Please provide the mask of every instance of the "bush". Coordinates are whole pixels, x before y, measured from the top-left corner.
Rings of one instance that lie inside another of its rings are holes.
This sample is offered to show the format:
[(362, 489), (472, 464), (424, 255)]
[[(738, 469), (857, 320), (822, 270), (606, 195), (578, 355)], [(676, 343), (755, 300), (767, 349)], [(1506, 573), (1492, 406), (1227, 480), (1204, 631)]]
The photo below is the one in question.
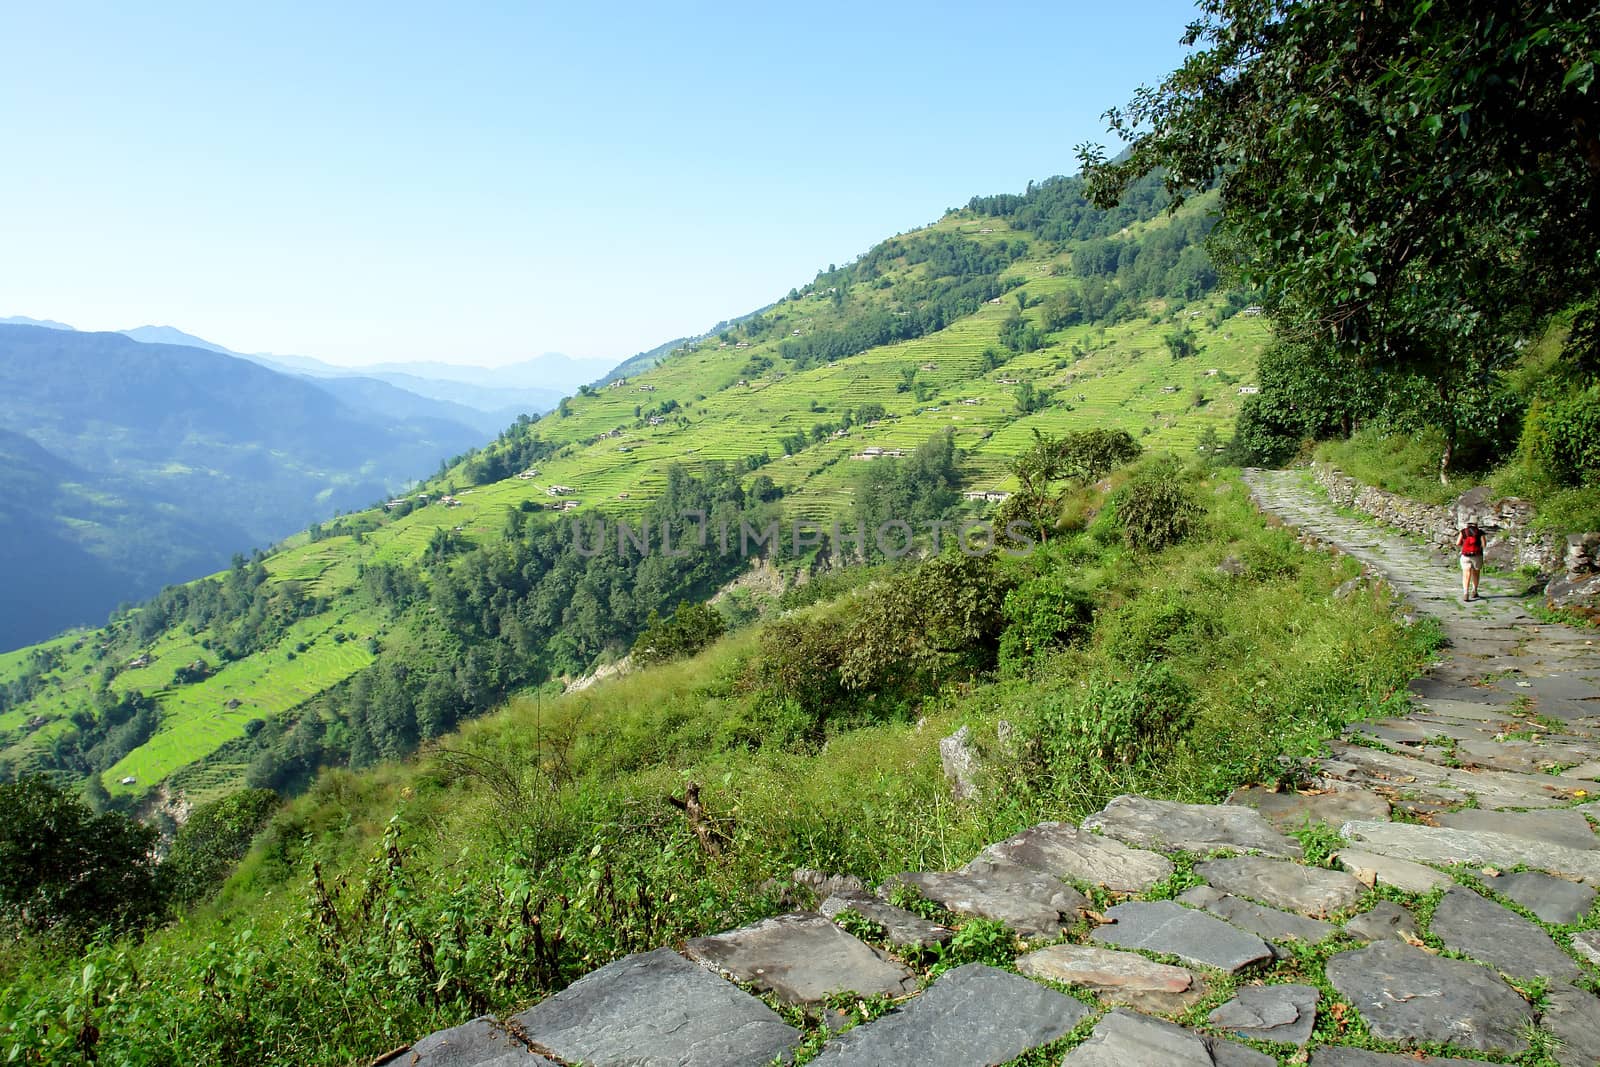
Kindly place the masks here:
[(278, 805), (278, 795), (271, 790), (255, 788), (240, 791), (198, 807), (177, 834), (171, 851), (162, 866), (163, 875), (174, 898), (181, 903), (191, 904), (206, 898), (220, 886), (235, 865), (247, 852), (255, 836)]
[(1156, 464), (1139, 471), (1113, 499), (1113, 507), (1122, 528), (1125, 543), (1135, 551), (1155, 552), (1181, 542), (1190, 532), (1201, 510), (1173, 464)]
[(706, 604), (693, 603), (681, 606), (670, 619), (664, 622), (652, 610), (646, 626), (634, 643), (632, 652), (634, 664), (640, 667), (688, 657), (700, 652), (724, 634), (727, 625), (720, 613)]
[(1592, 385), (1588, 389), (1573, 392), (1555, 402), (1537, 405), (1530, 411), (1524, 431), (1524, 449), (1558, 483), (1565, 486), (1575, 486), (1600, 479), (1600, 385)]
[(1199, 617), (1188, 599), (1174, 592), (1168, 591), (1139, 598), (1120, 610), (1106, 616), (1102, 625), (1104, 648), (1118, 661), (1132, 666), (1161, 660), (1175, 651), (1179, 638), (1194, 629)]
[(1054, 650), (1074, 643), (1087, 635), (1093, 619), (1094, 603), (1092, 596), (1070, 582), (1064, 569), (1057, 568), (1021, 584), (1007, 594), (1004, 603), (1004, 613), (1007, 625), (1000, 638), (999, 658), (1002, 665), (1013, 670), (1036, 662)]
[(1069, 691), (1043, 703), (1020, 727), (1028, 770), (1035, 779), (1085, 781), (1115, 766), (1150, 766), (1162, 760), (1193, 722), (1193, 693), (1189, 686), (1165, 664), (1142, 664), (1128, 677), (1090, 680), (1081, 690)]

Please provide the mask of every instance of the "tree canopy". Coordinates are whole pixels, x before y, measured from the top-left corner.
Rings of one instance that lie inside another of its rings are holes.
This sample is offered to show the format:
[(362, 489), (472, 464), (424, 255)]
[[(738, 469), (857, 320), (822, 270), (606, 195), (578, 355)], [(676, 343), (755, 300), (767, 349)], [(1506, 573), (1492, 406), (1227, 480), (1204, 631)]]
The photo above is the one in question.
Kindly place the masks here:
[(1374, 367), (1425, 376), (1439, 392), (1434, 419), (1453, 437), (1465, 393), (1481, 389), (1546, 316), (1586, 304), (1570, 342), (1592, 369), (1600, 336), (1594, 301), (1599, 281), (1600, 112), (1594, 92), (1595, 62), (1600, 56), (1600, 12), (1586, 3), (1478, 0), (1445, 5), (1426, 0), (1379, 6), (1360, 0), (1204, 0), (1183, 41), (1197, 48), (1160, 86), (1142, 88), (1128, 107), (1107, 112), (1112, 131), (1132, 143), (1125, 157), (1109, 162), (1097, 146), (1080, 146), (1090, 198), (1105, 207), (1138, 179), (1159, 172), (1175, 203), (1222, 178), (1221, 219), (1211, 241), (1214, 256), (1246, 285), (1258, 286), (1283, 338), (1352, 355)]

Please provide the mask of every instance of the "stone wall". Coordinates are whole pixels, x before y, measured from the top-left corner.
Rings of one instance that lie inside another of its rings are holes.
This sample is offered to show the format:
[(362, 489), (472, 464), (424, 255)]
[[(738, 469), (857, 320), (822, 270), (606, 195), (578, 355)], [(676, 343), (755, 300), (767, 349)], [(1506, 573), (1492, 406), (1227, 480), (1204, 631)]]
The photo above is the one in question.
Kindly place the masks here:
[(1552, 606), (1591, 611), (1600, 610), (1600, 532), (1564, 536), (1537, 532), (1531, 528), (1536, 509), (1529, 502), (1515, 498), (1494, 498), (1487, 486), (1472, 487), (1449, 505), (1428, 505), (1360, 482), (1327, 464), (1313, 463), (1312, 475), (1336, 504), (1367, 514), (1383, 523), (1420, 537), (1442, 552), (1454, 554), (1458, 532), (1470, 518), (1487, 534), (1485, 555), (1488, 562), (1509, 568), (1532, 567), (1548, 582), (1546, 592)]

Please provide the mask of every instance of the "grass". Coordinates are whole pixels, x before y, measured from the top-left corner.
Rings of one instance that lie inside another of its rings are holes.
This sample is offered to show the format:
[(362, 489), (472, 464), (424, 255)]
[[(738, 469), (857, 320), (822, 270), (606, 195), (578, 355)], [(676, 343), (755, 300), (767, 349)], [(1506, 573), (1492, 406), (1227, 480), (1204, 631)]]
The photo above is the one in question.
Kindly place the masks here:
[[(1190, 310), (1215, 311), (1219, 298), (1181, 309), (1153, 303), (1150, 315), (1111, 325), (1078, 325), (1047, 336), (1045, 346), (984, 374), (979, 363), (1015, 304), (987, 305), (936, 333), (798, 372), (776, 353), (782, 337), (836, 323), (842, 314), (826, 299), (782, 300), (766, 314), (779, 326), (770, 340), (740, 350), (709, 338), (621, 385), (571, 399), (569, 417), (548, 416), (537, 425), (539, 434), (566, 447), (539, 465), (540, 477), (472, 487), (459, 467), (419, 488), (434, 495), (453, 490), (460, 507), (432, 503), (398, 519), (376, 510), (355, 516), (377, 526), (361, 538), (292, 536), (267, 560), (272, 582), (300, 582), (308, 595), (331, 600), (329, 612), (301, 624), (289, 645), (344, 626), (369, 637), (373, 623), (346, 619), (361, 567), (378, 563), (416, 566), (436, 532), (447, 529), (471, 544), (496, 540), (507, 508), (548, 505), (550, 484), (573, 485), (581, 511), (602, 507), (625, 518), (643, 508), (663, 488), (670, 466), (771, 455), (764, 472), (785, 488), (788, 515), (824, 524), (849, 510), (863, 462), (849, 457), (869, 444), (910, 449), (945, 428), (967, 452), (962, 471), (970, 488), (1009, 489), (1008, 459), (1031, 440), (1032, 429), (1053, 433), (1096, 426), (1124, 427), (1150, 449), (1189, 453), (1208, 426), (1224, 435), (1238, 407), (1237, 387), (1222, 385), (1222, 374), (1247, 382), (1268, 333), (1264, 320), (1235, 317), (1214, 327), (1212, 313), (1190, 319)], [(106, 775), (111, 782), (132, 774), (142, 790), (235, 738), (248, 718), (286, 714), (365, 664), (351, 647), (289, 663), (283, 645), (261, 651), (198, 686), (170, 688), (173, 669), (202, 655), (201, 635), (172, 631), (151, 643), (152, 666), (121, 671), (111, 687), (159, 693), (167, 718), (165, 729)], [(0, 714), (0, 756), (20, 768), (33, 767), (72, 713), (89, 705), (91, 680), (110, 662), (127, 662), (145, 650), (112, 631), (99, 629), (50, 643), (71, 649), (37, 698)], [(893, 418), (783, 457), (781, 437), (832, 421), (865, 403), (880, 403)], [(1036, 301), (1069, 284), (1058, 249), (1039, 243), (1010, 269)], [(933, 228), (960, 230), (981, 241), (1025, 239), (998, 220), (977, 221), (956, 214)], [(1172, 362), (1161, 338), (1178, 321), (1196, 329), (1200, 354)], [(1030, 381), (1054, 397), (1042, 410), (1024, 418), (1004, 377)], [(687, 424), (647, 425), (633, 412), (675, 399)], [(935, 391), (928, 401), (896, 390), (907, 366)], [(0, 682), (21, 672), (28, 650), (0, 654)], [(774, 359), (773, 369), (738, 386), (746, 361), (759, 355)], [(875, 291), (861, 290), (858, 300), (883, 300)], [(48, 723), (35, 731), (25, 725), (37, 715)], [(1041, 311), (1031, 306), (1025, 316), (1036, 323)], [(925, 269), (900, 267), (897, 278)], [(247, 707), (222, 709), (233, 698)]]
[[(618, 677), (561, 698), (524, 697), (444, 738), (412, 764), (387, 764), (361, 774), (331, 771), (278, 815), (216, 903), (135, 945), (111, 946), (92, 958), (109, 984), (95, 984), (104, 1058), (233, 1062), (264, 1049), (307, 1063), (352, 1062), (483, 1011), (509, 1011), (618, 955), (750, 922), (779, 908), (769, 881), (803, 865), (880, 882), (904, 870), (953, 869), (989, 843), (1046, 818), (1078, 818), (1124, 790), (1186, 800), (1216, 800), (1359, 716), (1384, 707), (1429, 652), (1379, 596), (1328, 597), (1355, 565), (1301, 549), (1288, 531), (1267, 528), (1231, 475), (1199, 488), (1207, 516), (1195, 538), (1158, 556), (1133, 556), (1095, 525), (1029, 565), (1072, 568), (1094, 587), (1102, 610), (1088, 641), (1013, 677), (957, 679), (913, 704), (889, 706), (818, 738), (781, 741), (784, 711), (747, 683), (760, 632), (736, 632), (694, 658)], [(1087, 679), (1122, 676), (1132, 648), (1148, 647), (1194, 688), (1195, 722), (1180, 738), (1128, 763), (1057, 769), (993, 757), (980, 803), (953, 803), (942, 773), (937, 739), (967, 724), (984, 750), (997, 753), (1002, 718), (1025, 740), (1042, 728), (1033, 712), (1076, 699)], [(45, 1034), (77, 993), (44, 968), (0, 993), (0, 1023), (24, 1013)], [(708, 861), (669, 798), (690, 781), (701, 783), (703, 803), (731, 841), (721, 860)], [(526, 973), (529, 949), (500, 939), (530, 929), (520, 900), (565, 941), (558, 975)], [(320, 933), (306, 885), (315, 862), (343, 918), (336, 933)], [(457, 960), (438, 998), (417, 977), (421, 959)], [(214, 791), (226, 770), (188, 772), (190, 789)], [(1225, 554), (1247, 561), (1246, 574), (1229, 578), (1215, 569)], [(1175, 603), (1186, 622), (1150, 629)], [(460, 956), (450, 939), (457, 928), (474, 948)], [(224, 1004), (250, 1001), (242, 1016)]]

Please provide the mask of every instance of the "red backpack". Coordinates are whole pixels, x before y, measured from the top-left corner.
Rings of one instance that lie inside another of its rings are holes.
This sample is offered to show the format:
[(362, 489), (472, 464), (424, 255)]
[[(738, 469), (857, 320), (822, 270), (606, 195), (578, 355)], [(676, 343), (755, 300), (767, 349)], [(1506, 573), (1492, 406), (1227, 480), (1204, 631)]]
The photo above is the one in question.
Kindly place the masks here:
[(1481, 554), (1481, 534), (1470, 529), (1463, 532), (1461, 540), (1461, 551), (1464, 556), (1475, 556)]

